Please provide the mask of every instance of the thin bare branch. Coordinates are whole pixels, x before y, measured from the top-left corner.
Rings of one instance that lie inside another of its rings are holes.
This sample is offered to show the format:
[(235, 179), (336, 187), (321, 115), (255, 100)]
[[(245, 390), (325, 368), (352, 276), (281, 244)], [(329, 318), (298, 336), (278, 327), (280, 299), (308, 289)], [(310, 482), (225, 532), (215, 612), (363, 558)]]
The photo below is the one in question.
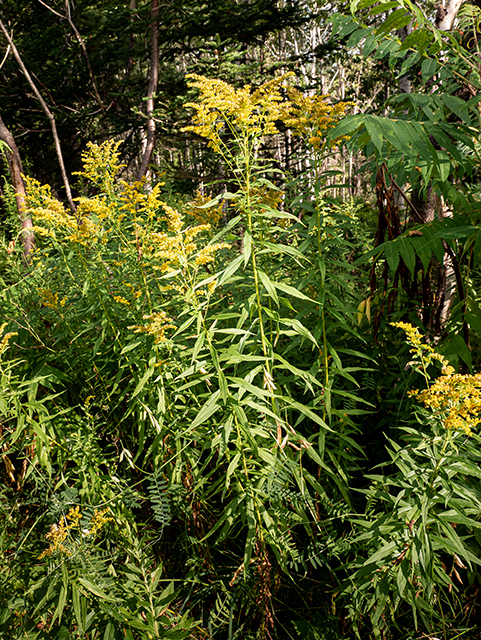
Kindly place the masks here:
[[(2, 61), (0, 64), (0, 69), (2, 68), (7, 59), (11, 48), (8, 44), (6, 52)], [(13, 31), (12, 34), (13, 36)]]
[(74, 214), (76, 210), (72, 195), (69, 182), (66, 171), (61, 148), (60, 141), (57, 130), (54, 116), (39, 91), (28, 71), (14, 43), (1, 19), (0, 20), (0, 29), (3, 33), (12, 50), (14, 56), (19, 66), (36, 97), (40, 103), (50, 123), (51, 127), (58, 160), (68, 202), (71, 210)]
[(90, 79), (92, 84), (96, 100), (99, 105), (102, 112), (105, 111), (97, 86), (84, 40), (71, 19), (71, 13), (69, 0), (65, 0), (65, 16), (59, 13), (42, 0), (37, 0), (46, 8), (57, 16), (68, 21), (71, 28), (82, 50), (82, 53), (84, 57), (89, 74)]
[(82, 37), (71, 18), (71, 14), (69, 0), (65, 0), (66, 13), (69, 24), (74, 33), (81, 48), (87, 67), (94, 92), (96, 100), (102, 112), (106, 111), (105, 110), (104, 106), (99, 93), (93, 72), (85, 43)]
[(38, 0), (39, 2), (53, 13), (64, 20), (66, 18), (67, 17), (61, 14), (56, 11), (42, 0)]

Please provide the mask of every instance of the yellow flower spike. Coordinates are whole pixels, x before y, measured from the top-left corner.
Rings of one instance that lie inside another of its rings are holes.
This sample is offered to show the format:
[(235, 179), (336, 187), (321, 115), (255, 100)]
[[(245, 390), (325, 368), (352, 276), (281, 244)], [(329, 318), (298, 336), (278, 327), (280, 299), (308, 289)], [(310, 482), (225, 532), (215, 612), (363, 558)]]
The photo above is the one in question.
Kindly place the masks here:
[(183, 226), (183, 222), (181, 214), (167, 204), (163, 204), (162, 207), (166, 215), (166, 217), (168, 228), (171, 232), (178, 234), (181, 232)]
[(446, 358), (434, 351), (433, 347), (423, 343), (421, 333), (409, 323), (396, 322), (391, 325), (405, 330), (408, 342), (414, 347), (410, 350), (419, 356), (425, 368), (435, 360), (439, 361), (442, 365), (442, 374), (424, 390), (415, 390), (408, 392), (408, 395), (423, 403), (426, 407), (430, 408), (441, 418), (444, 428), (452, 430), (461, 430), (470, 435), (474, 427), (481, 422), (481, 418), (478, 417), (481, 412), (481, 374), (470, 375), (456, 374)]
[(66, 516), (66, 519), (69, 523), (68, 528), (74, 528), (78, 526), (79, 521), (80, 521), (82, 516), (80, 512), (80, 508), (81, 507), (77, 506), (70, 509)]
[(66, 298), (60, 300), (58, 292), (54, 293), (48, 289), (44, 288), (40, 288), (38, 291), (41, 301), (42, 305), (48, 308), (51, 308), (55, 310), (59, 310), (59, 308), (64, 306), (67, 300)]
[[(325, 95), (315, 96), (307, 96), (297, 89), (289, 86), (287, 91), (291, 103), (291, 107), (282, 120), (286, 126), (292, 130), (294, 134), (304, 138), (315, 150), (319, 150), (322, 146), (324, 136), (327, 131), (335, 127), (339, 121), (345, 114), (348, 107), (352, 106), (353, 102), (340, 102), (335, 105), (329, 104), (329, 96)], [(333, 147), (347, 137), (343, 136), (332, 143)]]
[(89, 524), (89, 530), (87, 535), (91, 537), (95, 537), (100, 531), (107, 522), (113, 521), (113, 517), (106, 517), (106, 515), (109, 511), (107, 507), (106, 509), (102, 510), (96, 509), (92, 518)]
[(147, 326), (137, 325), (127, 327), (134, 330), (134, 333), (147, 333), (155, 337), (155, 343), (159, 343), (163, 341), (167, 340), (165, 333), (168, 328), (176, 328), (174, 324), (172, 324), (172, 319), (168, 317), (166, 313), (162, 311), (149, 315), (144, 315), (143, 320), (152, 320)]
[(199, 208), (208, 203), (213, 198), (203, 195), (197, 190), (195, 198), (190, 204), (186, 210), (186, 213), (197, 221), (201, 225), (207, 226), (215, 228), (219, 220), (223, 214), (223, 210), (225, 201), (218, 202), (219, 204), (204, 208)]
[(276, 122), (283, 119), (286, 113), (286, 107), (280, 88), (286, 79), (294, 74), (288, 73), (265, 83), (252, 93), (250, 85), (246, 85), (242, 88), (237, 90), (231, 85), (219, 79), (209, 79), (196, 74), (191, 74), (187, 76), (189, 86), (198, 88), (200, 95), (200, 100), (196, 103), (187, 103), (187, 107), (194, 108), (193, 125), (184, 128), (183, 131), (191, 131), (209, 140), (209, 144), (216, 152), (220, 152), (221, 134), (227, 123), (231, 126), (239, 129), (251, 136), (260, 136), (278, 133)]
[(214, 261), (214, 253), (221, 249), (231, 247), (226, 243), (219, 243), (211, 245), (207, 245), (201, 249), (195, 258), (194, 262), (196, 266), (204, 265)]
[(117, 141), (109, 140), (99, 145), (89, 142), (86, 151), (82, 152), (83, 170), (75, 173), (92, 181), (95, 185), (99, 186), (106, 195), (112, 195), (115, 190), (115, 177), (125, 165), (119, 163), (120, 154), (118, 150), (123, 141)]
[[(105, 515), (109, 512), (108, 508), (101, 510), (95, 509), (94, 514), (89, 523), (89, 529), (85, 529), (80, 533), (80, 522), (82, 518), (79, 505), (70, 509), (66, 516), (61, 518), (59, 523), (51, 525), (50, 529), (45, 537), (50, 543), (49, 547), (39, 555), (40, 559), (56, 554), (72, 556), (72, 549), (77, 551), (81, 548), (80, 537), (88, 537), (94, 539), (98, 534), (107, 522), (112, 521), (114, 519)], [(73, 528), (79, 530), (76, 536), (70, 533)], [(69, 549), (64, 543), (70, 535)]]
[(16, 332), (11, 332), (7, 333), (2, 337), (1, 337), (7, 325), (7, 323), (3, 323), (0, 327), (0, 358), (7, 349), (9, 345), (8, 343), (9, 343), (10, 338), (19, 334)]

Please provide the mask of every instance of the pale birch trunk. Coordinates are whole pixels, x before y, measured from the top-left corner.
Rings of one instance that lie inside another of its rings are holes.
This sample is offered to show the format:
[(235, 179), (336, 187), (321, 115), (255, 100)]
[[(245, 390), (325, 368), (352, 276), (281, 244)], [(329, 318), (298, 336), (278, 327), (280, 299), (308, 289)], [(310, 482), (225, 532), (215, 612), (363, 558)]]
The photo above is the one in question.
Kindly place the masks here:
[(148, 94), (146, 102), (147, 128), (147, 132), (143, 154), (138, 176), (139, 180), (147, 174), (149, 164), (154, 150), (156, 125), (153, 115), (154, 107), (154, 97), (157, 89), (159, 69), (159, 5), (158, 0), (151, 0), (151, 20), (150, 43), (151, 60), (150, 65), (150, 74), (148, 90)]

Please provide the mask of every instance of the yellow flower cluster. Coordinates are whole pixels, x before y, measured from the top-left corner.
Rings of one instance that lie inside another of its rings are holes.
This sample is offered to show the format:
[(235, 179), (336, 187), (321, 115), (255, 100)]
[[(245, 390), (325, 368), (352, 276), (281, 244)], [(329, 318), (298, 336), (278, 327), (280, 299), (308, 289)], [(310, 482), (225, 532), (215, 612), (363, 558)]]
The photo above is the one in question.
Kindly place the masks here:
[(194, 124), (184, 128), (183, 131), (191, 131), (209, 140), (209, 144), (216, 152), (220, 152), (221, 142), (221, 132), (227, 125), (231, 130), (244, 132), (251, 136), (260, 137), (266, 135), (278, 133), (276, 122), (283, 120), (287, 116), (286, 105), (281, 92), (281, 87), (287, 77), (295, 74), (288, 73), (265, 83), (253, 92), (249, 84), (237, 90), (231, 85), (219, 79), (211, 79), (195, 74), (187, 75), (189, 86), (197, 88), (200, 92), (200, 101), (196, 103), (189, 103), (185, 105), (195, 109)]
[[(82, 517), (79, 506), (70, 509), (66, 516), (62, 518), (58, 524), (53, 524), (45, 537), (50, 542), (50, 546), (40, 554), (39, 559), (56, 554), (64, 554), (68, 556), (72, 556), (72, 551), (66, 547), (64, 543), (70, 534), (71, 530), (79, 528), (79, 524)], [(90, 521), (88, 529), (83, 530), (82, 536), (94, 539), (106, 523), (114, 519), (106, 516), (108, 509), (100, 510), (95, 509), (93, 516)]]
[(111, 195), (115, 192), (115, 177), (123, 166), (119, 161), (120, 154), (118, 149), (122, 142), (110, 140), (98, 145), (91, 142), (87, 143), (87, 149), (82, 154), (83, 170), (76, 173), (90, 180), (101, 189), (104, 194)]
[(89, 220), (90, 217), (94, 217), (100, 221), (108, 220), (111, 221), (115, 220), (120, 221), (122, 214), (117, 214), (117, 208), (114, 202), (109, 201), (104, 197), (94, 196), (92, 197), (79, 197), (75, 199), (77, 206), (77, 216), (82, 220), (82, 224)]
[[(18, 335), (17, 332), (10, 332), (8, 333), (7, 333), (1, 338), (0, 343), (0, 358), (7, 349), (9, 345), (8, 346), (9, 339), (15, 335)], [(3, 323), (0, 327), (0, 337), (1, 337), (7, 325), (7, 323)]]
[(59, 299), (58, 292), (54, 293), (48, 289), (42, 288), (38, 290), (40, 296), (41, 302), (44, 306), (49, 308), (56, 309), (65, 305), (67, 298)]
[(73, 216), (66, 211), (64, 205), (52, 196), (50, 185), (42, 185), (35, 179), (26, 177), (27, 207), (34, 220), (34, 231), (40, 235), (55, 237), (57, 232), (62, 233), (67, 241), (87, 245), (97, 240), (101, 232), (100, 228), (88, 215), (90, 207), (86, 198), (81, 199), (81, 206), (77, 216)]
[(150, 193), (144, 193), (143, 189), (145, 184), (145, 178), (140, 181), (135, 181), (130, 184), (123, 180), (119, 181), (123, 189), (120, 196), (125, 204), (120, 208), (127, 210), (134, 217), (144, 214), (150, 219), (154, 217), (157, 211), (163, 204), (160, 198), (161, 188), (164, 183), (157, 183)]
[[(111, 276), (113, 267), (119, 267), (122, 271), (125, 264), (120, 258), (129, 256), (139, 262), (141, 268), (178, 278), (161, 289), (165, 291), (174, 289), (183, 294), (194, 286), (198, 270), (214, 261), (216, 252), (230, 245), (223, 243), (202, 245), (197, 236), (211, 228), (211, 224), (204, 220), (193, 226), (187, 226), (182, 213), (161, 200), (161, 182), (152, 189), (147, 189), (144, 180), (131, 183), (121, 180), (115, 182), (115, 173), (120, 169), (118, 143), (106, 142), (99, 146), (91, 144), (83, 155), (84, 169), (79, 175), (93, 181), (102, 189), (102, 193), (93, 197), (81, 197), (76, 199), (78, 206), (76, 215), (71, 215), (52, 194), (49, 186), (43, 186), (35, 180), (27, 179), (28, 205), (39, 233), (65, 242), (83, 245), (90, 248), (94, 245), (110, 242), (115, 254), (107, 252), (101, 262)], [(127, 287), (132, 287), (128, 292), (122, 287), (110, 287), (113, 301), (129, 306), (142, 294), (133, 284), (122, 282)], [(46, 307), (58, 308), (64, 304), (57, 295), (46, 290), (39, 292)], [(222, 212), (222, 204), (206, 210), (211, 223), (216, 224)]]
[(70, 509), (66, 516), (60, 520), (58, 524), (51, 525), (50, 531), (45, 535), (46, 539), (50, 542), (50, 546), (40, 554), (39, 559), (50, 556), (54, 554), (65, 554), (69, 556), (72, 555), (70, 550), (63, 544), (67, 538), (70, 530), (77, 527), (81, 517), (79, 506)]
[(146, 326), (133, 325), (135, 326), (129, 326), (129, 329), (133, 329), (135, 333), (146, 333), (155, 336), (155, 343), (159, 343), (167, 339), (165, 333), (168, 328), (176, 328), (174, 324), (172, 324), (172, 319), (168, 317), (166, 313), (162, 311), (149, 315), (144, 315), (142, 319), (152, 321)]
[(422, 391), (415, 390), (409, 394), (423, 402), (426, 407), (430, 407), (443, 416), (443, 423), (446, 429), (461, 429), (468, 435), (472, 434), (472, 430), (481, 420), (479, 416), (481, 409), (481, 374), (469, 375), (456, 374), (452, 374), (439, 376), (430, 387)]
[(481, 412), (481, 374), (470, 375), (456, 374), (445, 357), (435, 351), (432, 346), (423, 343), (419, 330), (406, 322), (397, 322), (390, 324), (405, 331), (408, 343), (412, 346), (410, 352), (417, 355), (423, 365), (424, 369), (435, 360), (441, 362), (443, 375), (440, 376), (424, 390), (416, 390), (409, 392), (410, 396), (422, 402), (426, 407), (431, 408), (440, 416), (443, 426), (447, 429), (459, 429), (470, 435), (473, 429), (481, 420), (478, 416)]
[(422, 336), (417, 328), (409, 323), (401, 322), (392, 322), (391, 326), (402, 329), (406, 333), (407, 341), (412, 347), (409, 352), (416, 355), (420, 358), (415, 364), (422, 364), (425, 369), (436, 360), (440, 362), (442, 366), (442, 373), (448, 375), (454, 373), (454, 369), (449, 365), (449, 361), (443, 356), (435, 351), (433, 347), (423, 342)]
[(224, 201), (219, 202), (218, 204), (203, 208), (212, 198), (201, 194), (198, 190), (195, 199), (190, 204), (186, 210), (186, 213), (197, 221), (200, 225), (208, 225), (213, 228), (215, 228), (219, 220), (223, 214)]
[[(323, 142), (323, 138), (327, 130), (332, 129), (346, 113), (346, 109), (353, 104), (349, 102), (340, 102), (334, 105), (328, 104), (329, 96), (310, 96), (304, 95), (301, 91), (289, 86), (287, 90), (290, 102), (289, 114), (283, 120), (285, 125), (289, 128), (297, 135), (305, 139), (314, 149), (319, 150), (322, 146)], [(342, 137), (333, 142), (333, 145), (338, 143), (346, 137)]]
[(107, 508), (102, 510), (95, 509), (94, 514), (89, 524), (89, 529), (83, 532), (84, 535), (91, 537), (93, 540), (101, 530), (106, 523), (114, 519), (106, 516), (109, 510)]
[(139, 225), (136, 228), (136, 236), (141, 248), (141, 252), (145, 259), (151, 258), (157, 265), (160, 261), (161, 266), (153, 266), (161, 269), (162, 273), (172, 272), (180, 268), (185, 268), (189, 259), (193, 257), (195, 268), (213, 262), (215, 252), (221, 249), (230, 247), (225, 243), (209, 244), (199, 250), (194, 240), (201, 233), (210, 229), (210, 225), (203, 224), (183, 229), (184, 223), (182, 215), (173, 208), (164, 203), (162, 207), (165, 213), (165, 219), (169, 233), (163, 232), (153, 232)]
[(214, 261), (214, 257), (215, 252), (221, 249), (230, 247), (227, 243), (216, 243), (214, 244), (209, 244), (202, 248), (197, 254), (194, 259), (194, 264), (197, 266), (205, 265), (210, 263)]
[[(192, 74), (187, 76), (189, 85), (198, 89), (200, 93), (199, 102), (185, 105), (194, 109), (193, 125), (184, 128), (183, 131), (191, 131), (209, 140), (209, 144), (216, 152), (220, 152), (222, 147), (221, 133), (227, 128), (236, 135), (240, 132), (251, 137), (260, 137), (278, 133), (277, 123), (281, 122), (307, 141), (316, 150), (321, 149), (326, 131), (333, 128), (345, 114), (352, 102), (341, 102), (330, 105), (328, 96), (307, 96), (294, 87), (287, 87), (287, 99), (282, 92), (282, 86), (286, 79), (294, 74), (288, 73), (265, 83), (254, 91), (248, 84), (239, 90), (219, 79), (209, 79), (200, 75)], [(347, 137), (343, 136), (330, 143), (333, 147)]]

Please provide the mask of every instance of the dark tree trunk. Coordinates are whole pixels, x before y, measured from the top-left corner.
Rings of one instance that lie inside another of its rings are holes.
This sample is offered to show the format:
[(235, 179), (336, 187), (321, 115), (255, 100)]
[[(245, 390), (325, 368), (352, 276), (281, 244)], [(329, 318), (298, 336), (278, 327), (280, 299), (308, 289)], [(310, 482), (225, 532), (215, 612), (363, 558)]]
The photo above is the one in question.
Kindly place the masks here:
[(22, 176), (23, 171), (21, 159), (14, 138), (0, 116), (0, 140), (4, 142), (8, 147), (6, 154), (13, 186), (15, 192), (15, 196), (21, 231), (21, 237), (25, 261), (29, 263), (29, 256), (34, 247), (34, 239), (33, 226), (31, 218), (27, 213), (25, 188)]

